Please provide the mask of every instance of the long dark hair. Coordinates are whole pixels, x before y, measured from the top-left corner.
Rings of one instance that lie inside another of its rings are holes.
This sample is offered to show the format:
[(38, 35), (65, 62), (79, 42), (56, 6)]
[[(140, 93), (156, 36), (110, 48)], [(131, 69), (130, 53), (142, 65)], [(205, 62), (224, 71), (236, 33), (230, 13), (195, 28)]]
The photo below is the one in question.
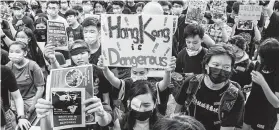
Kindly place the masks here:
[[(133, 83), (130, 91), (129, 92), (128, 96), (128, 100), (131, 100), (130, 101), (135, 97), (139, 95), (146, 94), (150, 93), (152, 95), (152, 99), (154, 102), (155, 105), (156, 103), (156, 96), (157, 98), (156, 90), (152, 88), (152, 84), (145, 80), (138, 80)], [(128, 112), (127, 117), (127, 124), (126, 128), (128, 128), (128, 130), (133, 130), (133, 128), (135, 124), (136, 121), (134, 117), (132, 116), (130, 111)], [(152, 114), (150, 118), (149, 119), (149, 124), (151, 130), (153, 126), (158, 119), (157, 115), (157, 111), (158, 110), (154, 109)], [(128, 109), (131, 110), (131, 108), (129, 104)]]
[(26, 56), (28, 57), (27, 58), (34, 60), (38, 65), (42, 67), (43, 66), (45, 65), (45, 60), (44, 62), (43, 54), (39, 47), (38, 47), (36, 39), (32, 30), (26, 27), (24, 27), (19, 30), (18, 31), (15, 36), (16, 38), (18, 34), (18, 33), (22, 31), (27, 35), (30, 40), (27, 45), (29, 49), (28, 53), (30, 54)]
[(271, 71), (278, 71), (279, 69), (279, 61), (278, 57), (276, 60), (276, 56), (278, 56), (279, 54), (279, 44), (278, 40), (277, 40), (273, 38), (270, 38), (263, 41), (259, 48), (259, 52), (258, 53), (261, 59), (261, 63), (265, 68), (266, 70)]

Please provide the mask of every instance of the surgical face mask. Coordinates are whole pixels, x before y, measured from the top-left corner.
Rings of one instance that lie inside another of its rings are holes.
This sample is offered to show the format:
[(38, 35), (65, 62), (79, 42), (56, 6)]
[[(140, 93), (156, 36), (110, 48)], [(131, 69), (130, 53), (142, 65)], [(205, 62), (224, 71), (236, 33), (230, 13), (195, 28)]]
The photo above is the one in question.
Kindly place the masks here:
[(129, 115), (135, 118), (135, 119), (140, 121), (144, 121), (151, 117), (153, 112), (153, 110), (142, 112), (140, 112), (136, 110), (132, 109), (130, 114), (132, 115)]
[(20, 41), (26, 43), (24, 44), (28, 44), (28, 39), (24, 38), (16, 38), (16, 41)]
[(188, 49), (186, 46), (186, 50), (189, 56), (192, 57), (190, 56), (195, 56), (199, 54), (201, 52), (202, 48), (201, 46), (198, 50), (194, 50)]
[(218, 84), (226, 81), (230, 78), (231, 74), (231, 73), (232, 72), (228, 71), (225, 70), (212, 67), (209, 67), (209, 77), (212, 82), (216, 84)]
[(183, 10), (183, 8), (173, 8), (173, 14), (178, 15), (182, 14)]
[(13, 13), (15, 16), (18, 16), (22, 14), (21, 10), (14, 10)]
[(25, 57), (21, 54), (17, 53), (9, 53), (9, 56), (8, 56), (10, 60), (14, 63), (20, 63), (24, 58)]
[(84, 39), (88, 44), (92, 44), (96, 42), (98, 39), (97, 34), (95, 33), (85, 33), (84, 35)]
[(146, 76), (141, 76), (131, 75), (131, 78), (133, 81), (134, 82), (138, 80), (147, 80), (148, 77)]
[(122, 12), (122, 10), (120, 9), (113, 9), (113, 13), (116, 14), (121, 14)]

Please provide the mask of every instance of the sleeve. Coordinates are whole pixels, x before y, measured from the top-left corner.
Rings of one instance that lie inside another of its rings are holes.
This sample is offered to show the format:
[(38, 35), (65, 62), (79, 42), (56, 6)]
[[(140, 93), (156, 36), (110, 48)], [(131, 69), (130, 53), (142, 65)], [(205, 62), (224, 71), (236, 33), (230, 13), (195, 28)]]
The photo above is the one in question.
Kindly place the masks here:
[(273, 22), (273, 23), (277, 22), (279, 18), (276, 13), (277, 12), (273, 12), (270, 18), (270, 23), (269, 24)]
[(178, 95), (173, 95), (175, 96), (175, 100), (178, 104), (183, 105), (186, 100), (186, 91), (189, 85), (189, 80), (186, 80), (183, 84), (180, 90), (177, 94)]
[(43, 73), (41, 69), (38, 64), (37, 65), (34, 61), (33, 64), (34, 62), (33, 73), (34, 85), (37, 87), (43, 87), (45, 84)]
[[(3, 75), (2, 76), (1, 78), (2, 82), (1, 84), (4, 86), (9, 86), (7, 87), (10, 92), (14, 92), (18, 90), (17, 83), (16, 79), (13, 73), (8, 67), (4, 66), (3, 65), (4, 69), (4, 72), (2, 68), (1, 70)], [(2, 77), (4, 77), (5, 75), (5, 79), (2, 80)]]
[(181, 53), (180, 51), (177, 57), (176, 64), (175, 72), (182, 73), (183, 73), (183, 63), (182, 58), (184, 57), (183, 54), (184, 51), (182, 49)]
[(102, 93), (106, 93), (110, 92), (110, 90), (112, 87), (110, 83), (105, 77), (102, 72), (99, 72), (97, 73), (100, 81), (99, 85), (100, 87), (100, 92)]
[(230, 113), (228, 113), (227, 117), (222, 120), (221, 122), (221, 126), (224, 127), (234, 127), (241, 128), (243, 124), (244, 120), (245, 99), (243, 93), (240, 91), (238, 91), (238, 97)]
[(276, 75), (277, 74), (275, 77), (274, 82), (275, 93), (276, 92), (278, 92), (279, 94), (279, 76), (277, 71)]

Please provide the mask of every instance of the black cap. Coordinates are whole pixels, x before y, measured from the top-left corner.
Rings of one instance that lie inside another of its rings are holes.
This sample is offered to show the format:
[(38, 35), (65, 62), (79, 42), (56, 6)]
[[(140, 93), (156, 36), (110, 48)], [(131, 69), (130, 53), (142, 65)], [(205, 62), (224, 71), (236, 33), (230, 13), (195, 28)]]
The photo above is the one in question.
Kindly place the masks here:
[(19, 2), (15, 2), (12, 7), (12, 10), (14, 8), (23, 9), (24, 8), (23, 4)]

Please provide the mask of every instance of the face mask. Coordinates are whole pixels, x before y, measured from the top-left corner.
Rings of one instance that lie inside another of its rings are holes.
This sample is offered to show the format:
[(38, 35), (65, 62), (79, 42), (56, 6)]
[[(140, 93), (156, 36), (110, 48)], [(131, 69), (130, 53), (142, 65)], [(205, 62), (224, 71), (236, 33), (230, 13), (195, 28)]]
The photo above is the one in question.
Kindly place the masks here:
[(146, 76), (133, 76), (132, 74), (131, 78), (133, 81), (134, 82), (138, 80), (147, 80), (148, 77)]
[(34, 33), (38, 36), (36, 37), (38, 42), (45, 42), (46, 40), (46, 36), (47, 30), (45, 29), (36, 29)]
[(20, 41), (26, 43), (24, 44), (28, 44), (28, 39), (22, 38), (16, 38), (16, 41)]
[(173, 8), (173, 14), (178, 15), (182, 14), (183, 8)]
[(84, 36), (84, 40), (88, 43), (91, 44), (95, 43), (98, 39), (97, 40), (97, 35), (95, 34), (90, 33), (86, 33)]
[(199, 54), (201, 52), (202, 48), (201, 46), (198, 50), (194, 51), (190, 49), (189, 50), (186, 46), (186, 50), (189, 56), (192, 57), (190, 56), (195, 56)]
[(9, 56), (8, 56), (11, 61), (15, 63), (19, 63), (20, 62), (24, 59), (23, 55), (16, 53), (9, 53)]
[(216, 84), (218, 84), (226, 81), (230, 78), (231, 74), (231, 72), (223, 70), (224, 69), (213, 68), (215, 67), (209, 67), (209, 77), (212, 82)]
[(121, 13), (121, 9), (113, 9), (113, 12), (116, 14), (120, 14)]
[(56, 16), (55, 11), (49, 10), (47, 10), (47, 13), (51, 16)]
[(22, 14), (21, 11), (22, 10), (16, 10), (12, 13), (16, 16), (18, 16)]
[(153, 112), (153, 110), (142, 112), (137, 111), (132, 109), (131, 112), (131, 116), (140, 121), (144, 121), (151, 117), (151, 116)]

